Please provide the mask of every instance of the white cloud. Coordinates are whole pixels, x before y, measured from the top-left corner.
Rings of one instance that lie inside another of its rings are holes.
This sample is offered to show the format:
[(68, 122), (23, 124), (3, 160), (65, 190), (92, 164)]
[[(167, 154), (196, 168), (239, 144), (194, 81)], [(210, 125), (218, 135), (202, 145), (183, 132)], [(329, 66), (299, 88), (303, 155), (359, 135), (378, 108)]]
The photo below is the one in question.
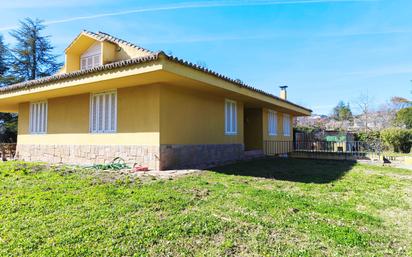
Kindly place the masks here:
[[(128, 10), (94, 14), (92, 15), (70, 17), (56, 20), (51, 20), (45, 21), (46, 25), (66, 23), (75, 21), (96, 19), (101, 18), (115, 16), (120, 16), (139, 13), (153, 12), (177, 10), (188, 9), (210, 8), (225, 7), (247, 6), (282, 5), (312, 4), (331, 3), (342, 3), (365, 2), (375, 2), (381, 0), (295, 0), (283, 1), (257, 0), (251, 1), (243, 0), (239, 1), (218, 1), (196, 2), (188, 2), (152, 7), (132, 9)], [(63, 7), (67, 4), (62, 0), (54, 1), (48, 0), (39, 4), (33, 5), (33, 7), (59, 6)], [(25, 5), (21, 1), (17, 1), (14, 5), (16, 9), (19, 5), (21, 8), (28, 8), (33, 4), (24, 1)], [(0, 27), (0, 31), (5, 31), (17, 28), (19, 25), (12, 25), (8, 26)], [(87, 1), (76, 0), (75, 2), (83, 2), (84, 5)], [(6, 6), (11, 8), (14, 4), (10, 4)]]
[(7, 9), (27, 9), (40, 8), (44, 8), (61, 7), (59, 8), (68, 7), (73, 7), (93, 5), (98, 4), (102, 4), (103, 2), (107, 2), (109, 1), (99, 0), (43, 0), (39, 1), (31, 0), (16, 0), (12, 1), (2, 1), (0, 8), (0, 10)]

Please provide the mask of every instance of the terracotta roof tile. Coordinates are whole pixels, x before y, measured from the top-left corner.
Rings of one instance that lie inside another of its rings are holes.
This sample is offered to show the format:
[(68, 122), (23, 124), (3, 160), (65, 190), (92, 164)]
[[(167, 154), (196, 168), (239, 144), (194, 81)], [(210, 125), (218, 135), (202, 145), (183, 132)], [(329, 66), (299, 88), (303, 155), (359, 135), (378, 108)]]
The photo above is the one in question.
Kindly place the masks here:
[(96, 33), (85, 30), (83, 30), (83, 33), (98, 39), (102, 41), (106, 41), (117, 44), (123, 44), (137, 49), (151, 54), (155, 52), (153, 52), (149, 50), (132, 43), (119, 38), (113, 36), (107, 33), (101, 32)]
[(81, 70), (73, 72), (54, 75), (46, 77), (2, 87), (0, 87), (0, 94), (7, 92), (25, 89), (32, 87), (39, 86), (48, 83), (66, 79), (74, 78), (88, 74), (134, 65), (158, 60), (161, 56), (172, 62), (178, 63), (214, 76), (231, 83), (239, 87), (245, 88), (273, 98), (311, 112), (312, 110), (293, 103), (291, 102), (257, 88), (248, 85), (239, 80), (236, 80), (228, 77), (209, 69), (176, 57), (165, 54), (163, 51), (159, 52), (153, 52), (123, 40), (102, 32), (96, 33), (86, 31), (82, 31), (85, 33), (100, 40), (106, 40), (110, 42), (125, 44), (147, 52), (147, 56), (124, 60), (115, 62), (85, 70)]

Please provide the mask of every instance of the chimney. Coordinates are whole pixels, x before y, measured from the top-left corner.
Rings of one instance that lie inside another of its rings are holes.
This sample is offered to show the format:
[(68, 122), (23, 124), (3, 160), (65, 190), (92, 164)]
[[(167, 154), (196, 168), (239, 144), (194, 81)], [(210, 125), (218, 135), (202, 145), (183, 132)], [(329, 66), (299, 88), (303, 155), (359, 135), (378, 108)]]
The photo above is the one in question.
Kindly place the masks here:
[(280, 98), (284, 100), (287, 100), (287, 90), (286, 90), (288, 86), (284, 85), (286, 86), (280, 86)]

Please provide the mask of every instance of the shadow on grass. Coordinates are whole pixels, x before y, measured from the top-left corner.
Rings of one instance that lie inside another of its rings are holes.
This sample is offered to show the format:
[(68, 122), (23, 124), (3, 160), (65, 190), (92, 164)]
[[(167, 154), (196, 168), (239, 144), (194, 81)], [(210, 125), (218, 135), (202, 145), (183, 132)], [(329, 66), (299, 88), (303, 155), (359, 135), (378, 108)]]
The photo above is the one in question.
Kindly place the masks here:
[(303, 159), (281, 158), (266, 158), (263, 159), (248, 161), (217, 167), (210, 170), (220, 173), (231, 175), (248, 176), (265, 178), (306, 183), (319, 183), (317, 184), (329, 183), (339, 179), (354, 166), (355, 162), (349, 161), (319, 160)]

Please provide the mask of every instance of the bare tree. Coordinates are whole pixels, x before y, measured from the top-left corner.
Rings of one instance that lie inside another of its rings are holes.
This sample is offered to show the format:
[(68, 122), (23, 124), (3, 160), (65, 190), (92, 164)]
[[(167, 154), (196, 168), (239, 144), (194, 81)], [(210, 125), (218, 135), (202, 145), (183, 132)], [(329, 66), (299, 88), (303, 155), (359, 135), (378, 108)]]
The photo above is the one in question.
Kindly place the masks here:
[(393, 126), (396, 118), (396, 114), (397, 110), (395, 106), (394, 106), (392, 102), (387, 102), (387, 103), (380, 105), (374, 117), (377, 121), (378, 126), (377, 129), (382, 130)]
[(363, 126), (363, 130), (366, 132), (370, 130), (369, 126), (370, 122), (370, 118), (372, 110), (372, 99), (369, 95), (368, 93), (362, 93), (356, 100), (356, 104), (361, 114), (359, 117), (359, 118), (362, 122)]

